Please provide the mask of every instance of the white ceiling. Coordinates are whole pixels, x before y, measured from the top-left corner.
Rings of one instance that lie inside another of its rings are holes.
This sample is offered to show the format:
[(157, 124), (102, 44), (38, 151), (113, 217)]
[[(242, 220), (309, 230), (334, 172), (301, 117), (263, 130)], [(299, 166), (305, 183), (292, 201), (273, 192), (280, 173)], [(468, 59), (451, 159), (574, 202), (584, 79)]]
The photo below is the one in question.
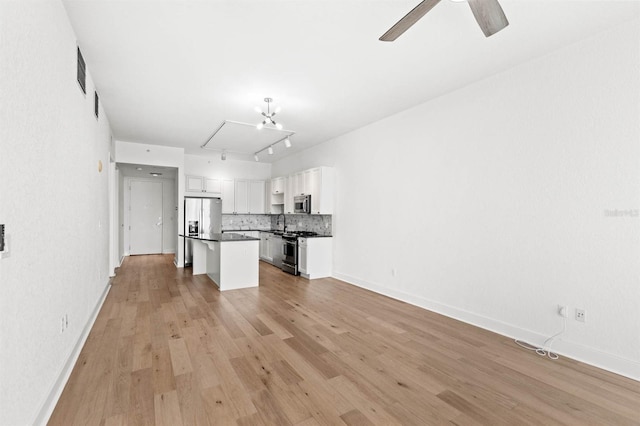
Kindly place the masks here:
[[(140, 1), (63, 0), (116, 139), (185, 148), (187, 154), (216, 155), (220, 153), (200, 148), (225, 120), (252, 123), (261, 121), (254, 106), (266, 107), (263, 98), (271, 97), (282, 110), (275, 119), (295, 133), (291, 149), (278, 144), (273, 155), (261, 154), (261, 161), (274, 161), (286, 155), (330, 139), (539, 56), (639, 15), (640, 1), (543, 0), (500, 0), (511, 25), (492, 37), (485, 39), (467, 4), (444, 0), (396, 41), (388, 44), (377, 39), (420, 0), (273, 0)], [(213, 147), (228, 150), (228, 158), (252, 160), (254, 151), (265, 147), (262, 141), (226, 141)]]

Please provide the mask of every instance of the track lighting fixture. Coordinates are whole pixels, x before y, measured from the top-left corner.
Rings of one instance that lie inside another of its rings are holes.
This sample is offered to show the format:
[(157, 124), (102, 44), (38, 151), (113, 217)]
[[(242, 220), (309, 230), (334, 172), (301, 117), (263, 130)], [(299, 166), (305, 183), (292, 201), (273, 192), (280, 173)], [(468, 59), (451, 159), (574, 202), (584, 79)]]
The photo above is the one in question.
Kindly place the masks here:
[(274, 112), (270, 112), (270, 104), (274, 100), (268, 97), (263, 99), (267, 104), (267, 112), (262, 111), (258, 106), (254, 109), (264, 117), (263, 121), (257, 124), (256, 128), (259, 130), (263, 128), (266, 125), (270, 124), (275, 126), (279, 131), (283, 128), (282, 124), (274, 121), (273, 118), (280, 110), (280, 108), (276, 108)]
[(260, 160), (258, 154), (265, 151), (270, 155), (274, 155), (274, 146), (282, 141), (286, 148), (292, 147), (291, 146), (291, 142), (290, 137), (295, 133), (292, 133), (287, 136), (269, 145), (254, 153), (254, 159), (256, 162)]
[(224, 161), (226, 160), (226, 153), (224, 150), (221, 155), (221, 160)]

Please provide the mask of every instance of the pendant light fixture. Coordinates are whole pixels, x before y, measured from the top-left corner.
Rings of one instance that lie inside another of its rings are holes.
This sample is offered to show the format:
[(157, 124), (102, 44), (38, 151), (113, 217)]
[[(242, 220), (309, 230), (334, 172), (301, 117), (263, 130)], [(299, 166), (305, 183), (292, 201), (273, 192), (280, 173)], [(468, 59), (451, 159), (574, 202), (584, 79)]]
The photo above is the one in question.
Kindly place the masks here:
[(273, 118), (279, 111), (280, 113), (280, 108), (276, 108), (274, 112), (270, 112), (270, 104), (274, 100), (268, 97), (263, 99), (267, 104), (267, 112), (262, 111), (258, 106), (254, 109), (264, 117), (263, 121), (257, 124), (256, 128), (259, 130), (265, 126), (270, 124), (275, 126), (279, 131), (283, 128), (282, 124), (274, 121)]

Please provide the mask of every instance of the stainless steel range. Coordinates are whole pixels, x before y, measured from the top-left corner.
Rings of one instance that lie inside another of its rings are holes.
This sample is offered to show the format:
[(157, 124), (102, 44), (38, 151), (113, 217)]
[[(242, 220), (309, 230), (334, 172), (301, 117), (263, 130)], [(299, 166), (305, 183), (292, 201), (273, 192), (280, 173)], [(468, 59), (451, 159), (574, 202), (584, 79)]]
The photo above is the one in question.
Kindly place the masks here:
[(282, 271), (295, 275), (299, 275), (298, 266), (298, 237), (305, 237), (314, 236), (318, 233), (307, 231), (298, 231), (282, 234), (283, 250)]
[(283, 244), (283, 252), (282, 269), (283, 271), (294, 275), (298, 275), (297, 255), (297, 235), (293, 234), (283, 234), (282, 238)]

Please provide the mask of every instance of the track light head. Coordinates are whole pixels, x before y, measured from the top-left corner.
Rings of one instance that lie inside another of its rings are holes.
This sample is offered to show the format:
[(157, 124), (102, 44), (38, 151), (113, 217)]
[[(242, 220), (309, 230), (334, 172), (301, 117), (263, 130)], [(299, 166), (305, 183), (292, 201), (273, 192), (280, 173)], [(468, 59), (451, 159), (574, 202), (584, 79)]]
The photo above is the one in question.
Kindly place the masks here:
[(226, 160), (226, 152), (223, 151), (221, 155), (221, 160), (224, 161)]
[(284, 140), (284, 144), (286, 148), (290, 148), (291, 146), (291, 142), (289, 137), (287, 136)]
[(274, 147), (270, 146), (268, 148), (268, 153), (269, 155), (273, 155), (274, 151), (273, 152), (273, 148)]

